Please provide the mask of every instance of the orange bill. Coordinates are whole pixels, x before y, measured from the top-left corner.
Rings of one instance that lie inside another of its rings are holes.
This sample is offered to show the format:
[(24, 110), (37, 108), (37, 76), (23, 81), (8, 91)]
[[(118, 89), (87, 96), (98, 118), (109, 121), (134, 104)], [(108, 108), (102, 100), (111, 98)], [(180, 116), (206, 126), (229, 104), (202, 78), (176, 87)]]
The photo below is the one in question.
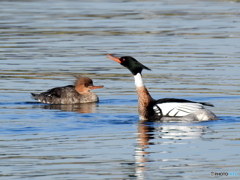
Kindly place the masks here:
[(105, 86), (89, 86), (89, 89), (92, 89), (90, 90), (94, 89), (103, 88)]
[(110, 54), (107, 54), (106, 58), (107, 56), (107, 58), (119, 63), (121, 63), (120, 58), (114, 56)]

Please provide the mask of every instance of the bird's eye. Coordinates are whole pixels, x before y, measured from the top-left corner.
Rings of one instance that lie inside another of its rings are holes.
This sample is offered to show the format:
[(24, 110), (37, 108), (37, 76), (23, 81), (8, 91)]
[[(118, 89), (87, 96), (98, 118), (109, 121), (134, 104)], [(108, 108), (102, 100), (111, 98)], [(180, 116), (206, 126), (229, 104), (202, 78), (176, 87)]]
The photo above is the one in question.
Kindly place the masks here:
[(124, 57), (123, 59), (122, 57), (122, 61), (125, 61)]
[(84, 85), (87, 87), (90, 85), (87, 83)]

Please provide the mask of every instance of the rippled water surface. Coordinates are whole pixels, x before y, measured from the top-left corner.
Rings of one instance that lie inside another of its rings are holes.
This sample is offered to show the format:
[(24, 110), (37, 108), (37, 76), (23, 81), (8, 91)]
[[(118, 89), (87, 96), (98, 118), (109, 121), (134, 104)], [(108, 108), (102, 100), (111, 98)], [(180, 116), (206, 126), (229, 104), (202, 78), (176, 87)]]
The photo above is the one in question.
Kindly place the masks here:
[[(56, 179), (60, 180), (81, 179), (212, 179), (210, 172), (229, 172), (228, 178), (237, 179), (231, 172), (240, 174), (240, 132), (240, 80), (240, 47), (239, 43), (240, 31), (240, 5), (238, 1), (223, 1), (219, 0), (201, 1), (188, 0), (178, 1), (146, 1), (142, 0), (90, 1), (62, 0), (54, 1), (8, 1), (2, 0), (0, 4), (0, 109), (1, 134), (0, 153), (0, 179)], [(131, 55), (153, 70), (143, 72), (144, 82), (154, 98), (171, 97), (210, 102), (216, 106), (211, 109), (221, 120), (201, 123), (156, 123), (138, 124), (137, 100), (132, 76), (128, 70), (105, 58), (105, 53), (112, 53), (119, 56)], [(105, 85), (103, 89), (93, 90), (101, 98), (99, 103), (68, 106), (46, 105), (35, 102), (30, 96), (30, 92), (38, 93), (54, 87), (72, 84), (75, 76), (80, 74), (93, 78), (95, 85)]]

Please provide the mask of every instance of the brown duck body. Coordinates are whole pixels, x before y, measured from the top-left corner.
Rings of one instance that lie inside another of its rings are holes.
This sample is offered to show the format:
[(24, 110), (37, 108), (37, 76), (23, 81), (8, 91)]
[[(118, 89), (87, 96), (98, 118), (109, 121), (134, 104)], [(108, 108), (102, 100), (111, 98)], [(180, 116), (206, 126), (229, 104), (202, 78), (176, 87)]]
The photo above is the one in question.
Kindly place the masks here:
[(76, 104), (81, 103), (98, 102), (99, 100), (98, 96), (90, 91), (92, 89), (101, 88), (104, 86), (93, 86), (93, 83), (91, 79), (87, 77), (85, 77), (79, 76), (81, 77), (77, 77), (77, 79), (75, 83), (75, 85), (70, 85), (62, 87), (58, 87), (50, 89), (45, 92), (38, 94), (31, 93), (33, 98), (33, 99), (37, 100), (42, 103), (51, 104)]
[(98, 102), (99, 100), (97, 95), (91, 92), (90, 92), (86, 94), (80, 94), (76, 91), (74, 86), (73, 85), (69, 85), (69, 86), (54, 88), (42, 93), (38, 94), (36, 94), (32, 93), (32, 97), (42, 103), (53, 104), (76, 104), (81, 103)]

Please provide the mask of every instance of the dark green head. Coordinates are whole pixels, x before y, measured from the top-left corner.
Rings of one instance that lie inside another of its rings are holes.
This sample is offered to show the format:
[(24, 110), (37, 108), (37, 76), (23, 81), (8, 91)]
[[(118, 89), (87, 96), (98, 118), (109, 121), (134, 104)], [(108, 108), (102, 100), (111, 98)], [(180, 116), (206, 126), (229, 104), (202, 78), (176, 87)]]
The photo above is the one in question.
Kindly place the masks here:
[(107, 53), (107, 58), (108, 58), (119, 63), (123, 66), (129, 69), (133, 75), (136, 75), (137, 73), (141, 73), (143, 69), (151, 70), (151, 69), (145, 66), (132, 57), (130, 56), (124, 56), (120, 58), (118, 58), (112, 55), (108, 54)]

